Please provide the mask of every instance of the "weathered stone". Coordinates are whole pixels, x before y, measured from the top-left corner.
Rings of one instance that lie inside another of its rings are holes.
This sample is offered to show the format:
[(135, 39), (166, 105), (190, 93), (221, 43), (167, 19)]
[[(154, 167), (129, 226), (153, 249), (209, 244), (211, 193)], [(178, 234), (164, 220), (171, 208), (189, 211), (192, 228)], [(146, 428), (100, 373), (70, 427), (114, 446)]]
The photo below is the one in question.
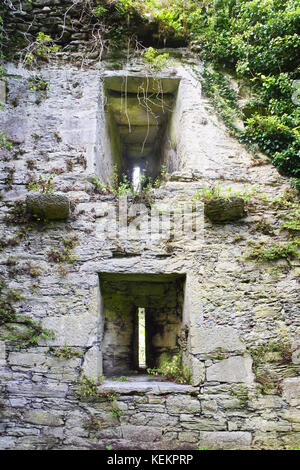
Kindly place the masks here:
[(124, 438), (134, 442), (134, 441), (153, 442), (157, 440), (161, 437), (162, 433), (161, 429), (149, 426), (121, 425), (122, 435)]
[(103, 372), (102, 365), (102, 356), (101, 351), (100, 351), (98, 346), (93, 346), (95, 347), (90, 348), (84, 357), (84, 361), (82, 367), (83, 374), (94, 379), (96, 381), (98, 381), (100, 377), (101, 377)]
[(32, 410), (27, 412), (26, 412), (24, 416), (24, 421), (27, 422), (38, 425), (57, 426), (62, 426), (64, 422), (63, 421), (62, 416), (61, 414), (57, 414), (51, 413), (41, 410)]
[(292, 409), (286, 410), (281, 413), (280, 414), (282, 418), (292, 423), (300, 423), (300, 410), (296, 408), (294, 408)]
[(9, 436), (2, 436), (0, 440), (0, 450), (13, 450), (15, 447), (16, 442), (14, 438)]
[(6, 85), (5, 81), (1, 80), (0, 81), (0, 103), (5, 104), (6, 102)]
[(6, 346), (4, 341), (0, 341), (0, 367), (5, 365), (6, 363)]
[(172, 97), (164, 97), (165, 104), (165, 108), (161, 106), (161, 99), (153, 98), (147, 102), (149, 107), (148, 112), (143, 99), (140, 102), (136, 96), (127, 98), (127, 102), (126, 114), (123, 101), (118, 97), (112, 96), (108, 96), (108, 106), (112, 112), (117, 125), (124, 126), (128, 125), (128, 119), (132, 126), (141, 126), (145, 127), (145, 135), (147, 135), (147, 125), (152, 126), (158, 125), (166, 118), (168, 109), (170, 109), (173, 99)]
[(21, 388), (19, 383), (11, 382), (7, 386), (8, 392), (14, 395), (28, 397), (57, 397), (55, 398), (65, 397), (67, 392), (68, 386), (65, 384), (44, 383), (40, 384), (23, 383)]
[(240, 429), (245, 430), (268, 432), (276, 431), (280, 432), (291, 431), (291, 426), (289, 422), (284, 421), (264, 419), (264, 418), (258, 416), (254, 416), (254, 417), (246, 419), (240, 427)]
[(216, 326), (216, 327), (193, 328), (190, 334), (191, 354), (208, 354), (215, 351), (226, 352), (245, 352), (245, 346), (240, 339), (237, 331), (231, 327)]
[(63, 220), (69, 218), (70, 206), (69, 199), (64, 195), (51, 193), (39, 194), (29, 194), (26, 198), (26, 204), (27, 212), (31, 215), (39, 219), (54, 220)]
[(292, 406), (296, 406), (300, 405), (300, 377), (297, 377), (293, 378), (288, 378), (283, 380), (282, 388), (283, 390), (283, 398)]
[(300, 364), (300, 349), (297, 349), (297, 350), (293, 352), (292, 357), (292, 362), (295, 364)]
[(200, 404), (198, 399), (192, 397), (186, 396), (180, 396), (177, 395), (167, 398), (166, 402), (166, 406), (167, 408), (170, 413), (178, 413), (182, 412), (189, 413), (200, 413)]
[(18, 323), (10, 323), (6, 325), (5, 324), (0, 326), (0, 338), (3, 339), (15, 339), (20, 341), (21, 340), (27, 340), (31, 338), (32, 336), (32, 328), (24, 324)]
[(230, 382), (242, 382), (250, 384), (253, 382), (254, 377), (252, 371), (252, 360), (250, 357), (234, 356), (219, 362), (207, 368), (207, 381)]
[(204, 202), (204, 214), (212, 221), (216, 223), (220, 223), (229, 222), (243, 217), (245, 212), (244, 211), (244, 200), (239, 197), (233, 197), (228, 199), (221, 198), (217, 198), (209, 200)]
[(281, 408), (283, 405), (283, 401), (281, 397), (269, 395), (268, 396), (256, 398), (257, 399), (249, 400), (247, 404), (249, 408), (261, 410), (271, 408)]
[(204, 431), (209, 430), (207, 431), (214, 430), (226, 430), (227, 428), (226, 420), (222, 417), (217, 417), (215, 420), (214, 418), (199, 416), (201, 417), (194, 417), (194, 419), (188, 418), (188, 415), (184, 415), (184, 418), (181, 419), (181, 424), (183, 428), (188, 429), (199, 430)]
[(204, 363), (200, 361), (196, 358), (192, 356), (190, 368), (191, 378), (191, 385), (196, 386), (205, 381), (205, 367)]
[(105, 87), (110, 90), (120, 92), (124, 92), (137, 94), (138, 93), (143, 94), (143, 90), (149, 93), (155, 93), (161, 92), (165, 94), (168, 93), (173, 93), (177, 90), (180, 80), (176, 78), (155, 78), (151, 77), (145, 78), (145, 76), (129, 76), (125, 77), (115, 76), (105, 77)]
[(246, 449), (250, 447), (251, 443), (252, 437), (250, 432), (231, 432), (221, 431), (209, 432), (201, 431), (199, 437), (199, 445), (204, 448), (221, 449)]
[(199, 438), (199, 433), (195, 432), (191, 432), (184, 431), (180, 432), (179, 431), (178, 437), (179, 441), (190, 442), (197, 442)]
[(285, 434), (281, 435), (281, 438), (283, 445), (285, 448), (298, 449), (300, 445), (300, 432), (296, 432), (288, 434), (284, 435)]

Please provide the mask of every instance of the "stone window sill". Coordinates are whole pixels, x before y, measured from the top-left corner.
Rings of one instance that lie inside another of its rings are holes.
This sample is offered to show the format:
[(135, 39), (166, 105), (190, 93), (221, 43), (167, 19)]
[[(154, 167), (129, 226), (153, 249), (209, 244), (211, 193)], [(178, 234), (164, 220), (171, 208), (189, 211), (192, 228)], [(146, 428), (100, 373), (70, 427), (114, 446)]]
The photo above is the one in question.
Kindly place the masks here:
[(126, 381), (115, 380), (111, 379), (105, 379), (102, 384), (99, 388), (99, 390), (109, 392), (117, 392), (120, 394), (145, 393), (161, 394), (176, 393), (183, 393), (181, 394), (194, 393), (199, 387), (194, 387), (190, 385), (171, 382), (161, 379), (137, 377), (134, 377), (128, 377)]

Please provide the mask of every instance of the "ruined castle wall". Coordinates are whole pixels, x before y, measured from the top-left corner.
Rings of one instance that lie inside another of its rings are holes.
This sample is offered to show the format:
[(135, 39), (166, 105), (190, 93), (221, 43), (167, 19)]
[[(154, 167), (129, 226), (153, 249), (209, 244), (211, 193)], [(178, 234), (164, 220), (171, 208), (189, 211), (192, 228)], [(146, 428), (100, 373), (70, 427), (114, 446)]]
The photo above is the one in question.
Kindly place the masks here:
[[(205, 99), (191, 69), (178, 65), (177, 74), (182, 78), (170, 126), (171, 143), (178, 162), (176, 169), (153, 195), (156, 209), (163, 214), (177, 207), (194, 202), (195, 193), (205, 186), (220, 184), (224, 188), (248, 193), (250, 198), (245, 218), (225, 224), (216, 224), (204, 219), (204, 238), (188, 235), (174, 226), (172, 240), (158, 229), (150, 239), (145, 231), (140, 234), (140, 239), (119, 238), (113, 233), (111, 216), (118, 202), (112, 195), (94, 193), (93, 176), (105, 179), (110, 173), (112, 166), (105, 126), (102, 81), (107, 64), (81, 69), (63, 63), (31, 71), (8, 65), (6, 102), (0, 112), (1, 126), (14, 149), (2, 151), (0, 181), (0, 240), (18, 238), (15, 244), (1, 244), (0, 271), (9, 287), (19, 290), (23, 297), (15, 302), (18, 315), (30, 317), (54, 332), (54, 338), (40, 339), (37, 345), (22, 347), (22, 341), (10, 341), (5, 325), (1, 325), (0, 371), (1, 375), (0, 447), (4, 449), (40, 449), (121, 448), (171, 448), (196, 449), (198, 445), (225, 448), (255, 448), (299, 445), (299, 294), (298, 289), (299, 261), (288, 262), (259, 263), (245, 258), (248, 240), (281, 243), (288, 241), (288, 234), (278, 229), (290, 206), (272, 204), (289, 185), (269, 163), (255, 167), (251, 155), (228, 134)], [(83, 374), (96, 380), (102, 374), (103, 306), (99, 285), (99, 273), (164, 275), (173, 273), (186, 275), (184, 298), (182, 351), (192, 376), (191, 385), (150, 382), (143, 383), (106, 380), (99, 388), (101, 395), (88, 400), (78, 398), (78, 384)], [(29, 193), (27, 182), (49, 177), (54, 168), (55, 172), (53, 183), (54, 191), (67, 196), (71, 203), (71, 215), (68, 221), (9, 223), (5, 218), (16, 202), (24, 200)], [(70, 251), (71, 257), (56, 263), (50, 251), (64, 253), (63, 237), (76, 240)], [(49, 83), (46, 92), (29, 88), (32, 74)], [(256, 225), (265, 218), (275, 230), (272, 236), (259, 230)], [(54, 352), (66, 347), (73, 351), (71, 358), (58, 357)], [(114, 393), (120, 413), (112, 413), (112, 403), (106, 396)], [(261, 353), (260, 344), (273, 346)], [(28, 262), (38, 270), (38, 274), (28, 268)], [(19, 326), (26, 330), (26, 326), (19, 317)], [(19, 236), (21, 226), (26, 235)]]

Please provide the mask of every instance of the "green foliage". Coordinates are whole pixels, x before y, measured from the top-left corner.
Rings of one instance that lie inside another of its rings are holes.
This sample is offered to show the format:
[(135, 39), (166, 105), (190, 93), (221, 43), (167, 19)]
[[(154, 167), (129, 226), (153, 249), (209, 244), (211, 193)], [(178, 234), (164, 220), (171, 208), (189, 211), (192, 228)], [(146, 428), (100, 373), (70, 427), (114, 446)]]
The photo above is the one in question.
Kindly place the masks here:
[(164, 361), (161, 367), (152, 369), (148, 368), (146, 373), (153, 375), (161, 375), (165, 377), (169, 380), (174, 381), (178, 383), (186, 384), (190, 383), (190, 373), (188, 369), (183, 366), (182, 357), (182, 353), (180, 352), (170, 360)]
[(273, 358), (275, 358), (275, 362), (284, 363), (290, 363), (292, 354), (291, 346), (288, 342), (284, 341), (271, 341), (267, 343), (260, 344), (254, 348), (251, 348), (250, 351), (253, 361), (253, 368), (254, 372), (257, 372), (258, 367), (263, 363), (268, 361), (273, 363), (272, 356), (273, 355), (268, 353), (276, 353)]
[(296, 210), (286, 217), (285, 222), (282, 223), (280, 227), (280, 231), (282, 230), (286, 230), (290, 232), (292, 234), (297, 234), (300, 230), (300, 211)]
[(12, 150), (12, 142), (8, 141), (6, 137), (6, 131), (3, 130), (0, 134), (0, 148), (10, 150)]
[(28, 49), (25, 55), (25, 63), (29, 65), (36, 59), (44, 59), (48, 58), (51, 54), (55, 54), (60, 50), (60, 46), (56, 45), (51, 37), (43, 32), (40, 31), (37, 35), (35, 41), (26, 49)]
[(104, 376), (101, 376), (97, 383), (93, 378), (83, 375), (78, 385), (77, 392), (80, 400), (92, 401), (96, 402), (101, 401), (106, 401), (110, 403), (110, 409), (109, 413), (111, 417), (115, 418), (119, 418), (123, 413), (121, 409), (119, 408), (116, 400), (118, 395), (114, 392), (109, 392), (98, 390), (98, 388), (102, 383), (104, 379)]
[(244, 191), (232, 191), (232, 187), (226, 188), (222, 188), (221, 184), (216, 184), (218, 185), (208, 187), (204, 186), (201, 190), (197, 190), (193, 200), (207, 201), (215, 199), (229, 199), (233, 197), (241, 197), (245, 202), (249, 202), (251, 198), (251, 194), (253, 194), (256, 192), (256, 188), (252, 188), (250, 192), (244, 185)]
[(31, 191), (43, 193), (52, 193), (53, 191), (53, 181), (54, 175), (53, 173), (46, 179), (44, 179), (42, 175), (40, 175), (38, 181), (32, 180), (28, 182), (27, 187), (28, 190)]
[(109, 413), (111, 417), (116, 418), (120, 418), (120, 417), (123, 413), (123, 411), (119, 408), (117, 402), (113, 400), (110, 406), (110, 411)]
[(63, 247), (62, 247), (61, 251), (59, 251), (52, 249), (48, 252), (48, 257), (49, 261), (51, 261), (55, 263), (61, 263), (65, 262), (73, 264), (76, 260), (75, 256), (71, 254), (70, 250), (72, 250), (77, 244), (79, 240), (78, 236), (76, 235), (72, 235), (67, 238), (63, 237), (62, 238), (62, 243)]
[(261, 390), (263, 394), (268, 394), (279, 393), (281, 389), (281, 381), (277, 374), (271, 371), (267, 365), (268, 363), (273, 362), (280, 364), (288, 364), (291, 362), (292, 352), (291, 346), (288, 340), (283, 338), (281, 341), (271, 341), (267, 343), (260, 344), (250, 349), (250, 353), (253, 360), (253, 371), (256, 377), (256, 380), (260, 385)]
[(102, 375), (97, 382), (93, 379), (85, 375), (83, 375), (79, 382), (77, 390), (80, 399), (83, 400), (95, 400), (99, 397), (98, 386), (101, 385), (104, 377)]
[(171, 63), (170, 59), (170, 55), (167, 53), (160, 54), (158, 50), (157, 50), (152, 47), (150, 47), (143, 51), (143, 57), (150, 66), (157, 70), (160, 70), (170, 65)]
[(93, 11), (94, 15), (98, 17), (99, 19), (99, 17), (103, 17), (108, 11), (108, 9), (104, 7), (100, 6), (97, 6)]
[(74, 348), (66, 346), (57, 348), (50, 346), (48, 350), (48, 353), (58, 358), (67, 360), (71, 359), (75, 357), (82, 357), (83, 353), (74, 349)]
[(29, 89), (32, 91), (46, 91), (50, 85), (49, 82), (47, 82), (38, 77), (33, 77), (33, 78), (29, 80)]
[(292, 97), (295, 92), (293, 81), (299, 78), (299, 61), (294, 58), (299, 57), (300, 47), (299, 27), (300, 15), (298, 0), (215, 0), (211, 0), (206, 3), (206, 11), (201, 7), (192, 15), (189, 27), (193, 37), (194, 44), (201, 47), (202, 57), (214, 64), (216, 71), (204, 71), (204, 90), (211, 99), (217, 111), (231, 129), (235, 112), (235, 100), (226, 94), (223, 81), (224, 69), (229, 70), (242, 84), (246, 83), (252, 96), (252, 104), (253, 112), (244, 116), (245, 130), (237, 132), (241, 141), (249, 145), (258, 145), (261, 150), (271, 157), (274, 165), (281, 174), (298, 178), (300, 174), (299, 108), (293, 101)]
[[(8, 331), (5, 337), (6, 340), (16, 343), (21, 347), (32, 346), (38, 345), (40, 339), (45, 339), (54, 338), (54, 335), (52, 331), (42, 328), (37, 322), (30, 318), (18, 315), (15, 308), (14, 303), (20, 302), (23, 298), (20, 294), (18, 290), (14, 289), (8, 288), (4, 280), (0, 280), (0, 325), (5, 326)], [(25, 325), (27, 329), (26, 335), (20, 333), (13, 327), (12, 323), (15, 324)]]
[(246, 259), (250, 259), (260, 261), (274, 261), (280, 259), (285, 259), (288, 261), (292, 259), (299, 259), (300, 255), (299, 248), (300, 242), (299, 238), (289, 242), (278, 244), (274, 243), (266, 248), (263, 243), (249, 243), (252, 247), (251, 251), (246, 254)]
[(206, 66), (201, 77), (198, 71), (194, 70), (201, 82), (203, 92), (209, 97), (217, 113), (231, 130), (236, 134), (235, 121), (240, 115), (237, 104), (237, 94), (230, 85), (229, 77), (224, 72), (213, 70)]

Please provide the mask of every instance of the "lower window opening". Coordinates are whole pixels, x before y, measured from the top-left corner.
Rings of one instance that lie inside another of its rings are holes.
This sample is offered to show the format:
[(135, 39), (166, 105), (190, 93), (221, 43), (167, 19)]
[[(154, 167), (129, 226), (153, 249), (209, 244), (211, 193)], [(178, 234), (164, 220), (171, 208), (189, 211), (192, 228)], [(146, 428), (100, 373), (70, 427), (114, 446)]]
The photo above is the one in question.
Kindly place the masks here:
[(102, 332), (101, 349), (103, 360), (103, 374), (107, 377), (113, 377), (145, 375), (148, 369), (160, 368), (163, 363), (171, 361), (181, 350), (180, 344), (181, 340), (185, 283), (185, 275), (179, 274), (120, 274), (100, 273), (100, 289), (102, 301)]

